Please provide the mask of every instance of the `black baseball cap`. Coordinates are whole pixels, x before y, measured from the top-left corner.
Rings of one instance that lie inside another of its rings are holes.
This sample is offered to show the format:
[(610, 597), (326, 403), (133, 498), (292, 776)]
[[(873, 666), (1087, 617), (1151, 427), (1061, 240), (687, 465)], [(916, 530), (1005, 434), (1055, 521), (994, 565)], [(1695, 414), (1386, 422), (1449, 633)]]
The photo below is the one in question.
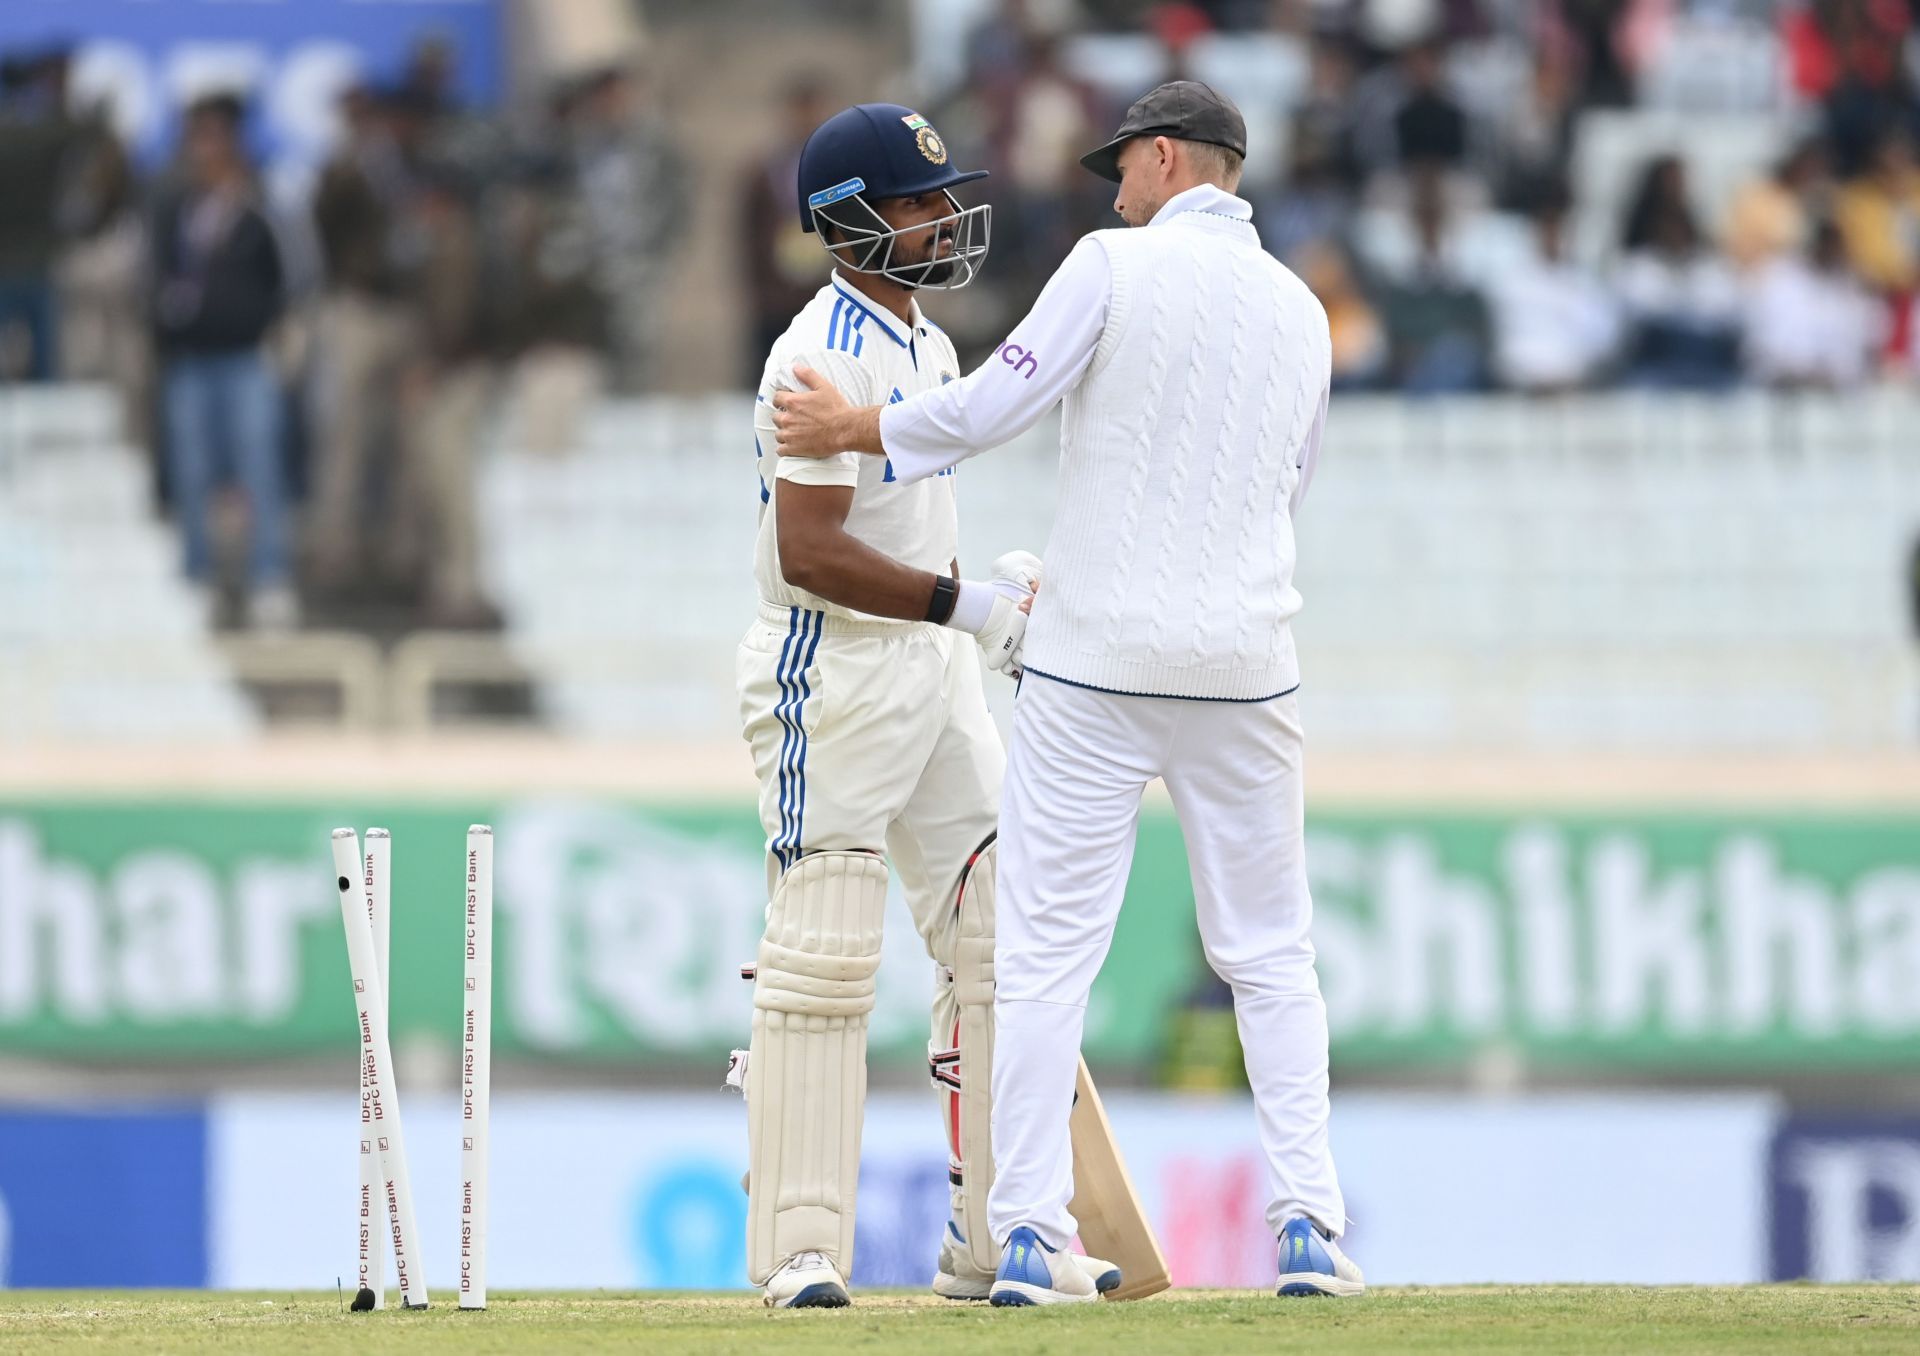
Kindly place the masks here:
[(1163, 136), (1221, 146), (1244, 157), (1246, 150), (1246, 131), (1243, 116), (1231, 101), (1205, 83), (1183, 80), (1164, 83), (1141, 97), (1129, 109), (1115, 138), (1081, 158), (1080, 163), (1098, 176), (1119, 183), (1117, 160), (1122, 146), (1136, 136)]

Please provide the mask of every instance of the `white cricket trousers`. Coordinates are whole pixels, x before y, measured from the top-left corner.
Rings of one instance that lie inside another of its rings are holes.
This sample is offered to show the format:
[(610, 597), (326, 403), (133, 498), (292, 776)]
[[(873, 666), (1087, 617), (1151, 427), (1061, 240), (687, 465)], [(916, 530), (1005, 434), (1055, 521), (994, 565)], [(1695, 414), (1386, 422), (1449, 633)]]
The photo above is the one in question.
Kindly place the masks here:
[(1156, 776), (1164, 780), (1187, 843), (1201, 941), (1210, 966), (1231, 986), (1268, 1174), (1267, 1221), (1276, 1235), (1286, 1220), (1303, 1214), (1338, 1237), (1346, 1216), (1328, 1141), (1328, 1029), (1310, 938), (1311, 908), (1303, 851), (1302, 732), (1293, 694), (1251, 704), (1123, 695), (1074, 686), (1029, 672), (1016, 699), (1000, 823), (992, 1135), (997, 1172), (989, 1202), (989, 1223), (998, 1242), (1025, 1223), (1056, 1247), (1077, 1234), (1068, 1121), (1090, 987), (1107, 954), (1128, 878), (1143, 790)]

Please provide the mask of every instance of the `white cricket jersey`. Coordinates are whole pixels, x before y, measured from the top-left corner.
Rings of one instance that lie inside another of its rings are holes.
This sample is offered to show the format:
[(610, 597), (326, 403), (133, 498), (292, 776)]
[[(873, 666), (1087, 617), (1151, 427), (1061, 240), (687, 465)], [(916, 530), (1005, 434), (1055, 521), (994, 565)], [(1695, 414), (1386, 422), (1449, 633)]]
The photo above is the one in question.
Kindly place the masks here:
[(756, 545), (755, 574), (760, 596), (766, 603), (866, 617), (785, 582), (777, 551), (777, 480), (799, 484), (853, 486), (855, 493), (844, 530), (863, 543), (904, 564), (941, 573), (948, 573), (958, 552), (957, 512), (951, 468), (908, 484), (885, 459), (848, 453), (818, 460), (779, 456), (771, 401), (775, 390), (797, 388), (791, 374), (795, 364), (808, 366), (828, 379), (855, 405), (897, 403), (955, 380), (960, 368), (951, 340), (911, 302), (912, 323), (908, 325), (858, 292), (837, 272), (797, 316), (769, 353), (757, 395), (754, 430), (763, 507)]

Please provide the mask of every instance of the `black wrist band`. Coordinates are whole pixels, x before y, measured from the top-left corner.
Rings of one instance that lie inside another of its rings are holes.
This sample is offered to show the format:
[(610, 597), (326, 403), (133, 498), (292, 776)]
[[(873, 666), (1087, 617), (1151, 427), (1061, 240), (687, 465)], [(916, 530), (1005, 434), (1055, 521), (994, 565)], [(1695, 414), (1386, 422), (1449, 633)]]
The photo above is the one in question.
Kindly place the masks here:
[(956, 607), (959, 591), (956, 581), (947, 576), (936, 574), (932, 593), (924, 620), (937, 625), (944, 625), (949, 621)]

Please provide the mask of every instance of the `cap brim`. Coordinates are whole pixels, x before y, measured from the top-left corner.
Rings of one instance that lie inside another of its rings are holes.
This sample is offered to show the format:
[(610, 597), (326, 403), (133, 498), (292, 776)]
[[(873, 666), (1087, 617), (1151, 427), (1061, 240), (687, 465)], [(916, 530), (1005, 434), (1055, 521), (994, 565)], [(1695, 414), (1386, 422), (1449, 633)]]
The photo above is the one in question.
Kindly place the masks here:
[(1115, 183), (1121, 182), (1121, 175), (1117, 166), (1120, 150), (1138, 133), (1126, 133), (1081, 157), (1079, 163), (1085, 168), (1102, 178)]
[(885, 196), (891, 197), (908, 197), (941, 190), (950, 189), (962, 184), (987, 177), (990, 171), (984, 170), (969, 171), (950, 171), (937, 173), (925, 181), (920, 181), (901, 187)]

